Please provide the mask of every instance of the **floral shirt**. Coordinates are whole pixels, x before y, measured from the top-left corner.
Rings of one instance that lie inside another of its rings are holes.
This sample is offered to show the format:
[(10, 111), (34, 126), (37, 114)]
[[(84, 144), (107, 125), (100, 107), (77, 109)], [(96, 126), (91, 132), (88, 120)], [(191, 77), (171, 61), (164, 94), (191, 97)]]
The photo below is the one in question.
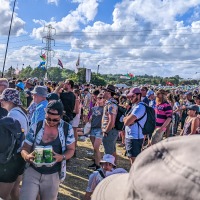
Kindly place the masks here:
[[(65, 136), (63, 129), (64, 122), (61, 118), (58, 128), (59, 137), (61, 144), (62, 148), (62, 152), (63, 154), (66, 150), (68, 145), (69, 145), (75, 142), (74, 133), (72, 126), (69, 123), (69, 128), (68, 133), (66, 137)], [(31, 126), (29, 131), (24, 142), (33, 147), (34, 150), (35, 146), (39, 145), (43, 137), (44, 132), (45, 120), (43, 122), (43, 125), (40, 131), (35, 136), (36, 132), (37, 124), (34, 124)], [(66, 160), (63, 160), (61, 164), (60, 180), (63, 182), (66, 176)]]
[(103, 113), (102, 120), (102, 130), (105, 130), (108, 124), (109, 120), (109, 114), (111, 115), (115, 115), (116, 117), (118, 110), (117, 101), (113, 98), (110, 99), (106, 101)]

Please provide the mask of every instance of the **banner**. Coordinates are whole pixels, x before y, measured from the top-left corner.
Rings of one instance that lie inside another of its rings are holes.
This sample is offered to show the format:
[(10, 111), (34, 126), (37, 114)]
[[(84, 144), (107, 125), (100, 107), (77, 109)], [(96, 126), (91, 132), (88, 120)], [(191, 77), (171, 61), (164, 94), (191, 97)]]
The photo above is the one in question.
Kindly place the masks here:
[(86, 82), (89, 83), (90, 83), (91, 79), (91, 69), (86, 69)]

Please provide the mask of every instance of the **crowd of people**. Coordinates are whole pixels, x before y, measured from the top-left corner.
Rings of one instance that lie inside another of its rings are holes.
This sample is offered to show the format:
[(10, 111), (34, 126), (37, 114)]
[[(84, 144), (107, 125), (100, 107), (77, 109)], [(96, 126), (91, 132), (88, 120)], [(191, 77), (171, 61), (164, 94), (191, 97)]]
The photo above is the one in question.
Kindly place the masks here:
[[(76, 84), (71, 80), (67, 80), (59, 83), (53, 82), (39, 82), (37, 78), (29, 78), (25, 80), (13, 80), (9, 81), (5, 78), (0, 78), (0, 133), (1, 137), (0, 144), (0, 198), (4, 199), (37, 200), (35, 199), (53, 200), (57, 199), (59, 184), (65, 179), (66, 173), (66, 162), (73, 157), (76, 159), (77, 153), (77, 142), (83, 126), (89, 126), (89, 136), (92, 144), (94, 155), (94, 163), (86, 167), (95, 171), (89, 176), (88, 186), (83, 200), (88, 200), (92, 197), (96, 187), (101, 182), (109, 176), (116, 174), (129, 174), (122, 168), (117, 168), (117, 156), (116, 149), (117, 141), (120, 140), (119, 146), (124, 148), (125, 154), (130, 159), (130, 167), (135, 165), (138, 155), (150, 151), (153, 146), (163, 142), (168, 138), (178, 138), (174, 136), (187, 136), (200, 134), (200, 88), (197, 87), (186, 91), (180, 88), (164, 89), (157, 86), (141, 86), (130, 88), (117, 88), (113, 85), (101, 86), (96, 86), (92, 84)], [(35, 164), (36, 154), (36, 148), (41, 147), (46, 148), (52, 146), (53, 162), (52, 166), (48, 166), (43, 165), (39, 167)], [(102, 159), (99, 145), (103, 144), (104, 150), (104, 155)]]

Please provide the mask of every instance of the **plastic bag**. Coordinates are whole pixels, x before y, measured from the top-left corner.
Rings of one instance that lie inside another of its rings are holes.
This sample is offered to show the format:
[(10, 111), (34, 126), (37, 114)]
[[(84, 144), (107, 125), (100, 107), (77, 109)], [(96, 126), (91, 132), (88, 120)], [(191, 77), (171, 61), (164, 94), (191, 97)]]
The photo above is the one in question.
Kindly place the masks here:
[(89, 134), (91, 130), (91, 123), (89, 122), (88, 121), (85, 125), (83, 130), (84, 134), (85, 135)]

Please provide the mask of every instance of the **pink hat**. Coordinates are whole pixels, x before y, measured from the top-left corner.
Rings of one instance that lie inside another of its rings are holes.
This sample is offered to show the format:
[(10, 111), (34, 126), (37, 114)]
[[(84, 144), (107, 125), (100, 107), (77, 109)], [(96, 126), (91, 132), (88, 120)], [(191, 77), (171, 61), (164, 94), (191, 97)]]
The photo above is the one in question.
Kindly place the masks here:
[(141, 90), (138, 88), (132, 88), (127, 95), (127, 97), (130, 97), (134, 94), (141, 94)]

